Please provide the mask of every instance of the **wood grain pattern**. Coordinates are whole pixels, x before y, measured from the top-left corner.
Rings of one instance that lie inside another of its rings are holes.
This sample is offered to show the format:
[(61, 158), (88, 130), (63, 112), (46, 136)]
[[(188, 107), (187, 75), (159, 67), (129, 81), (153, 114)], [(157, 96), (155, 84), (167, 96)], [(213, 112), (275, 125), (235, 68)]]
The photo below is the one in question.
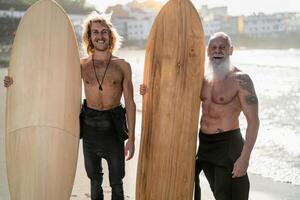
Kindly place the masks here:
[(142, 129), (142, 134), (139, 157), (137, 177), (136, 200), (191, 200), (193, 191), (195, 164), (196, 139), (198, 126), (200, 103), (200, 96), (204, 71), (204, 62), (205, 56), (204, 35), (201, 21), (197, 12), (189, 0), (170, 0), (162, 9), (158, 15), (153, 25), (148, 41), (146, 50), (144, 74), (144, 82), (148, 87), (148, 92), (143, 98)]
[(74, 179), (77, 161), (79, 138), (79, 118), (81, 95), (81, 75), (78, 48), (73, 28), (68, 17), (61, 7), (51, 0), (41, 0), (30, 7), (20, 22), (14, 42), (8, 73), (14, 80), (14, 84), (8, 88), (6, 112), (6, 153), (9, 187), (12, 200), (51, 200), (55, 199), (66, 200), (70, 198)]

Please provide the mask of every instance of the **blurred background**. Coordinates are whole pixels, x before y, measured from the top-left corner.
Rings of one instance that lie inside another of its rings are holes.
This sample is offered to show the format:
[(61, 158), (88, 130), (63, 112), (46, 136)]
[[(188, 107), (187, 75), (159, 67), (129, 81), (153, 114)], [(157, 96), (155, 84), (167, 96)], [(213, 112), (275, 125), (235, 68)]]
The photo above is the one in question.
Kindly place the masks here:
[[(217, 1), (209, 0), (198, 1), (192, 0), (193, 4), (198, 11), (203, 23), (206, 39), (215, 32), (221, 31), (225, 32), (231, 36), (235, 49), (231, 59), (234, 65), (250, 75), (254, 83), (259, 100), (261, 125), (256, 145), (252, 155), (249, 171), (260, 176), (272, 178), (274, 181), (287, 183), (293, 186), (300, 186), (300, 77), (300, 0), (254, 0), (243, 2), (236, 0), (221, 0)], [(79, 44), (82, 30), (81, 25), (83, 20), (87, 14), (96, 9), (111, 15), (111, 20), (124, 40), (122, 48), (117, 52), (117, 56), (124, 58), (131, 64), (133, 71), (133, 78), (135, 93), (135, 100), (137, 104), (137, 123), (136, 132), (139, 138), (140, 132), (142, 99), (138, 93), (139, 84), (142, 84), (145, 46), (153, 22), (157, 14), (166, 1), (148, 0), (144, 1), (130, 0), (113, 0), (109, 1), (95, 0), (56, 0), (67, 11), (75, 29)], [(27, 8), (37, 0), (0, 0), (0, 75), (2, 80), (7, 71), (14, 36), (19, 23)], [(0, 165), (1, 173), (0, 186), (1, 190), (6, 190), (6, 180), (1, 176), (5, 173), (4, 134), (4, 122), (5, 92), (4, 88), (0, 86), (0, 115), (0, 125), (1, 129), (0, 136), (1, 160)], [(246, 126), (245, 118), (241, 116), (241, 128), (244, 133)]]

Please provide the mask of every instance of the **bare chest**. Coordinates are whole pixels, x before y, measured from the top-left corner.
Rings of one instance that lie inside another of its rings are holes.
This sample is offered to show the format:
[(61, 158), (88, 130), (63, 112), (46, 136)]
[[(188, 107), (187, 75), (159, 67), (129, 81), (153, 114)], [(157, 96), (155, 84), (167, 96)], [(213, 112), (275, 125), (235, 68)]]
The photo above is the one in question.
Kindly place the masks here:
[(123, 80), (123, 74), (120, 68), (117, 64), (111, 63), (108, 67), (106, 66), (102, 63), (95, 63), (94, 67), (91, 63), (90, 63), (83, 67), (82, 74), (82, 78), (86, 87), (91, 87), (98, 86), (101, 84), (103, 86), (109, 87), (113, 86), (116, 87), (121, 85)]
[(201, 98), (204, 104), (205, 103), (211, 103), (223, 105), (228, 104), (234, 100), (237, 96), (238, 90), (236, 86), (236, 84), (234, 80), (228, 79), (230, 80), (219, 81), (221, 82), (216, 82), (208, 83), (210, 82), (205, 82), (202, 90)]

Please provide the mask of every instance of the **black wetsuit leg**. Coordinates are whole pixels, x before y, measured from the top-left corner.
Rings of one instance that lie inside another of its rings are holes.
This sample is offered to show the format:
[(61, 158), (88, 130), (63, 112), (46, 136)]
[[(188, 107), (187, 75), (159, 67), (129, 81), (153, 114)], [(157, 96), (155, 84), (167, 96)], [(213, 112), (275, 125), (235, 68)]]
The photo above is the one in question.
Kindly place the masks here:
[(249, 179), (247, 174), (244, 176), (236, 178), (232, 178), (232, 200), (248, 200), (249, 196), (250, 184)]
[(212, 190), (216, 200), (248, 200), (249, 192), (249, 180), (247, 175), (242, 177), (236, 178), (232, 178), (232, 172), (235, 161), (239, 158), (243, 147), (243, 139), (239, 129), (238, 129), (214, 135), (208, 135), (200, 132), (200, 147), (198, 152), (200, 161), (201, 168), (203, 170)]
[(202, 168), (201, 167), (198, 159), (196, 159), (195, 166), (196, 164), (195, 169), (195, 181), (194, 196), (194, 200), (201, 200), (201, 193), (200, 178), (200, 174), (202, 170)]
[(102, 158), (107, 160), (108, 165), (109, 177), (110, 185), (112, 189), (112, 200), (124, 200), (123, 185), (122, 179), (123, 179), (125, 175), (124, 141), (119, 139), (116, 130), (116, 123), (114, 123), (113, 118), (118, 116), (111, 114), (111, 110), (103, 111), (99, 111), (86, 107), (86, 104), (84, 104), (82, 109), (81, 118), (81, 130), (83, 133), (83, 149), (85, 162), (85, 166), (87, 174), (91, 181), (91, 196), (92, 200), (103, 200), (103, 190), (101, 186), (103, 181), (103, 177), (101, 161)]
[(102, 200), (104, 199), (103, 194), (102, 184), (103, 180), (103, 176), (101, 159), (93, 149), (88, 145), (84, 143), (83, 144), (83, 148), (84, 158), (85, 168), (88, 176), (90, 180), (90, 184), (91, 198), (93, 200)]
[(113, 145), (111, 146), (114, 148), (110, 148), (109, 153), (106, 157), (105, 159), (107, 160), (109, 171), (109, 179), (110, 185), (112, 189), (112, 200), (124, 200), (123, 183), (123, 179), (125, 175), (125, 166), (124, 147), (124, 143), (118, 140), (115, 140)]

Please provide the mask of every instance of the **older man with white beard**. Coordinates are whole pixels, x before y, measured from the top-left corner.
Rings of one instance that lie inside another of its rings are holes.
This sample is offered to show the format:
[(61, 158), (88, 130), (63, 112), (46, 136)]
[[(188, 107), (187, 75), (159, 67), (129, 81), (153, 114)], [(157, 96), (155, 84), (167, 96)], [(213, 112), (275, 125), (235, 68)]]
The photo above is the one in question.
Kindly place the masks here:
[[(199, 172), (203, 170), (216, 200), (244, 200), (248, 199), (249, 193), (249, 180), (247, 174), (247, 170), (251, 153), (257, 137), (259, 125), (258, 108), (258, 101), (253, 84), (249, 76), (241, 71), (231, 64), (230, 60), (233, 50), (230, 37), (222, 32), (213, 34), (208, 42), (207, 53), (209, 59), (201, 95), (202, 105), (201, 127), (199, 133), (199, 145), (196, 162), (195, 195), (195, 200), (200, 200)], [(245, 140), (242, 137), (239, 126), (239, 116), (242, 111), (247, 119), (247, 126)]]
[[(222, 32), (213, 34), (208, 42), (207, 53), (209, 59), (205, 77), (201, 93), (202, 107), (201, 125), (199, 133), (199, 148), (197, 153), (196, 162), (195, 188), (194, 197), (195, 200), (201, 200), (201, 195), (199, 181), (199, 173), (203, 170), (216, 200), (244, 200), (248, 199), (250, 186), (247, 171), (251, 152), (254, 146), (259, 128), (258, 105), (258, 101), (253, 84), (249, 76), (238, 69), (231, 64), (230, 60), (233, 50), (230, 37)], [(242, 111), (247, 119), (246, 135), (245, 140), (242, 137), (239, 126), (239, 116)], [(140, 85), (140, 94), (143, 95), (148, 91), (146, 85)]]

